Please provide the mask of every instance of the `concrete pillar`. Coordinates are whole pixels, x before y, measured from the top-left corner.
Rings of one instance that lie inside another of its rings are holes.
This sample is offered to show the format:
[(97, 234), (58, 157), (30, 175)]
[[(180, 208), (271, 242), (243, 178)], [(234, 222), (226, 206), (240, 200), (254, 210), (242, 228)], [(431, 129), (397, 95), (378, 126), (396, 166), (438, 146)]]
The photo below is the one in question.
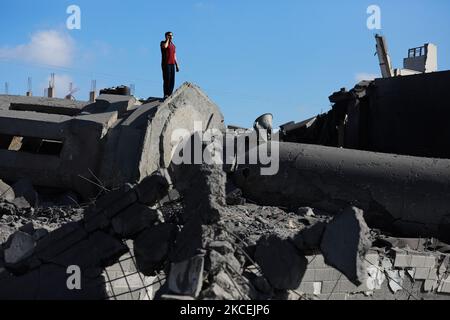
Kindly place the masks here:
[(96, 93), (95, 91), (91, 91), (89, 94), (89, 101), (91, 102), (95, 102), (96, 98)]

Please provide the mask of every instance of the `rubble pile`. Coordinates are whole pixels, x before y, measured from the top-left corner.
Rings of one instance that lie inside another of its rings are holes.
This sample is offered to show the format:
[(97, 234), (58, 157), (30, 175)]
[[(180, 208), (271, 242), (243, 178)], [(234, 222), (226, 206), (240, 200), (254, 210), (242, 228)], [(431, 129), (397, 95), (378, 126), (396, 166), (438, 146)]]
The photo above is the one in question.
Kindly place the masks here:
[[(258, 141), (256, 148), (268, 145), (272, 151), (279, 150), (279, 170), (273, 175), (261, 175), (261, 164), (173, 162), (171, 158), (173, 143), (166, 136), (175, 129), (177, 121), (187, 115), (190, 107), (196, 113), (203, 108), (189, 106), (198, 99), (207, 104), (204, 110), (212, 111), (208, 128), (214, 116), (220, 114), (196, 87), (185, 86), (170, 100), (147, 109), (148, 114), (134, 106), (123, 120), (133, 122), (143, 114), (149, 127), (140, 133), (151, 146), (138, 154), (141, 160), (131, 163), (139, 177), (117, 185), (117, 180), (111, 185), (100, 179), (89, 182), (99, 188), (94, 198), (79, 197), (64, 187), (58, 195), (44, 192), (46, 187), (29, 180), (10, 178), (27, 172), (23, 171), (10, 174), (0, 185), (0, 299), (109, 299), (113, 298), (179, 300), (274, 300), (446, 299), (450, 298), (450, 248), (448, 244), (450, 171), (450, 160), (375, 153), (368, 151), (326, 147), (320, 144), (345, 143), (347, 121), (341, 123), (342, 127), (322, 125), (322, 133), (317, 136), (310, 121), (290, 131), (283, 127), (279, 141)], [(202, 153), (212, 159), (216, 151), (200, 140), (196, 130), (189, 128), (190, 140), (200, 144)], [(111, 141), (119, 141), (121, 132), (109, 127), (111, 135), (106, 137), (106, 154), (117, 160), (121, 155), (112, 156)], [(335, 100), (337, 104), (351, 99), (354, 107), (366, 104), (354, 101), (356, 91)], [(99, 169), (103, 177), (115, 169), (105, 164)], [(8, 150), (0, 150), (0, 156), (11, 157), (11, 143), (8, 139)], [(80, 284), (70, 276), (79, 269)], [(149, 117), (156, 107), (161, 120)], [(142, 156), (156, 153), (151, 161), (144, 161)], [(307, 136), (312, 145), (298, 143)], [(326, 131), (331, 134), (333, 140), (327, 140)], [(127, 172), (128, 161), (120, 171)], [(358, 86), (366, 90), (371, 83)], [(242, 135), (236, 131), (233, 140)], [(191, 119), (206, 117), (196, 114)], [(80, 187), (73, 179), (71, 185)], [(371, 96), (360, 95), (361, 100)], [(222, 127), (218, 121), (213, 127)], [(251, 146), (244, 151), (251, 153)]]

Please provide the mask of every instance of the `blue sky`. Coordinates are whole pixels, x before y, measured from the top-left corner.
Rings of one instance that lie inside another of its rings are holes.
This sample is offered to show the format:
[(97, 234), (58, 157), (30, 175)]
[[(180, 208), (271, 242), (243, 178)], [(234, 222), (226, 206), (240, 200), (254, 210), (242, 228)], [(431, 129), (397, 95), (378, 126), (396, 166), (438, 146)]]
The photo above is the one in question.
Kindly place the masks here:
[[(221, 107), (227, 123), (249, 127), (257, 116), (267, 112), (274, 113), (276, 126), (292, 120), (299, 121), (329, 109), (328, 95), (342, 87), (351, 88), (362, 75), (379, 75), (379, 71), (375, 48), (374, 33), (379, 32), (387, 37), (391, 56), (395, 67), (401, 67), (408, 48), (432, 42), (439, 46), (439, 70), (450, 70), (450, 0), (347, 0), (343, 1), (319, 0), (314, 1), (292, 0), (267, 1), (263, 0), (180, 0), (176, 1), (130, 0), (126, 2), (117, 0), (70, 0), (18, 0), (0, 2), (0, 93), (4, 92), (4, 83), (8, 81), (10, 94), (24, 94), (27, 87), (27, 77), (32, 76), (34, 95), (43, 95), (43, 89), (51, 72), (57, 73), (57, 91), (59, 96), (63, 95), (70, 81), (81, 90), (74, 95), (80, 100), (87, 100), (91, 79), (97, 79), (97, 88), (134, 83), (137, 97), (162, 96), (159, 43), (168, 29), (174, 32), (181, 69), (177, 77), (177, 87), (185, 81), (196, 83)], [(369, 30), (366, 26), (368, 5), (377, 4), (381, 9), (382, 30)], [(67, 7), (74, 4), (81, 8), (81, 30), (66, 29)]]

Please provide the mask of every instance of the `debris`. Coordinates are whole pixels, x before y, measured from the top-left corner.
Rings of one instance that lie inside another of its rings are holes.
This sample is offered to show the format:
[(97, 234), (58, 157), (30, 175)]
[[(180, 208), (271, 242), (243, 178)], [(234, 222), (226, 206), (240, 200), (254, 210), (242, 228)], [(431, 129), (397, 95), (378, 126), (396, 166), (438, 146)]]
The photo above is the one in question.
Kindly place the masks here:
[(201, 290), (203, 279), (204, 256), (196, 256), (188, 260), (181, 262), (172, 264), (169, 277), (169, 289), (174, 293), (182, 295), (191, 296), (195, 298), (200, 294)]

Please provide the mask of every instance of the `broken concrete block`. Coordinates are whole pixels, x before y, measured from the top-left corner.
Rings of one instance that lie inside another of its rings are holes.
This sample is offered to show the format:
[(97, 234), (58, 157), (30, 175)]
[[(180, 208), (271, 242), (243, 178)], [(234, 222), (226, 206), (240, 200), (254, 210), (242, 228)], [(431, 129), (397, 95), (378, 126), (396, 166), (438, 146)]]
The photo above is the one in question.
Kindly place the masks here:
[(29, 257), (33, 254), (36, 244), (36, 243), (32, 236), (22, 231), (17, 231), (19, 232), (14, 233), (8, 241), (8, 245), (4, 252), (4, 259), (7, 266), (11, 266), (15, 265)]
[(191, 259), (178, 263), (172, 263), (168, 281), (169, 285), (169, 290), (174, 293), (182, 295), (191, 296), (195, 298), (199, 296), (203, 283), (203, 279), (204, 257), (199, 255), (191, 258)]
[(365, 257), (371, 246), (370, 231), (364, 220), (362, 210), (355, 207), (345, 209), (345, 211), (334, 218), (333, 221), (326, 226), (321, 245), (321, 250), (325, 258), (326, 263), (334, 267), (340, 271), (351, 281), (356, 285), (360, 285), (367, 277)]
[(38, 205), (38, 195), (33, 186), (31, 181), (28, 179), (21, 179), (14, 184), (13, 187), (16, 198), (18, 198), (22, 197), (33, 207), (37, 207)]
[(135, 187), (138, 197), (139, 202), (143, 204), (152, 206), (159, 200), (163, 198), (168, 194), (169, 187), (169, 183), (165, 177), (159, 174), (154, 174), (148, 177), (147, 177), (140, 183)]
[(148, 228), (141, 232), (134, 242), (134, 251), (138, 270), (147, 276), (154, 275), (152, 274), (160, 268), (168, 258), (169, 252), (174, 244), (177, 227), (171, 224), (163, 224)]
[(0, 181), (0, 200), (5, 200), (11, 202), (15, 199), (15, 194), (13, 188), (1, 180)]
[(255, 256), (255, 259), (261, 268), (264, 275), (275, 289), (297, 289), (299, 286), (306, 270), (308, 261), (291, 243), (276, 236), (262, 237), (257, 245)]
[(438, 292), (445, 293), (450, 293), (450, 276), (443, 280), (442, 280), (438, 288)]
[(403, 290), (403, 283), (405, 275), (405, 271), (403, 270), (387, 270), (386, 273), (387, 273), (388, 283), (390, 289), (394, 294), (398, 292), (399, 291)]
[(114, 217), (111, 222), (114, 232), (118, 234), (121, 238), (129, 238), (137, 234), (141, 231), (148, 227), (152, 226), (158, 220), (159, 216), (157, 210), (151, 209), (148, 206), (137, 203), (131, 206)]

